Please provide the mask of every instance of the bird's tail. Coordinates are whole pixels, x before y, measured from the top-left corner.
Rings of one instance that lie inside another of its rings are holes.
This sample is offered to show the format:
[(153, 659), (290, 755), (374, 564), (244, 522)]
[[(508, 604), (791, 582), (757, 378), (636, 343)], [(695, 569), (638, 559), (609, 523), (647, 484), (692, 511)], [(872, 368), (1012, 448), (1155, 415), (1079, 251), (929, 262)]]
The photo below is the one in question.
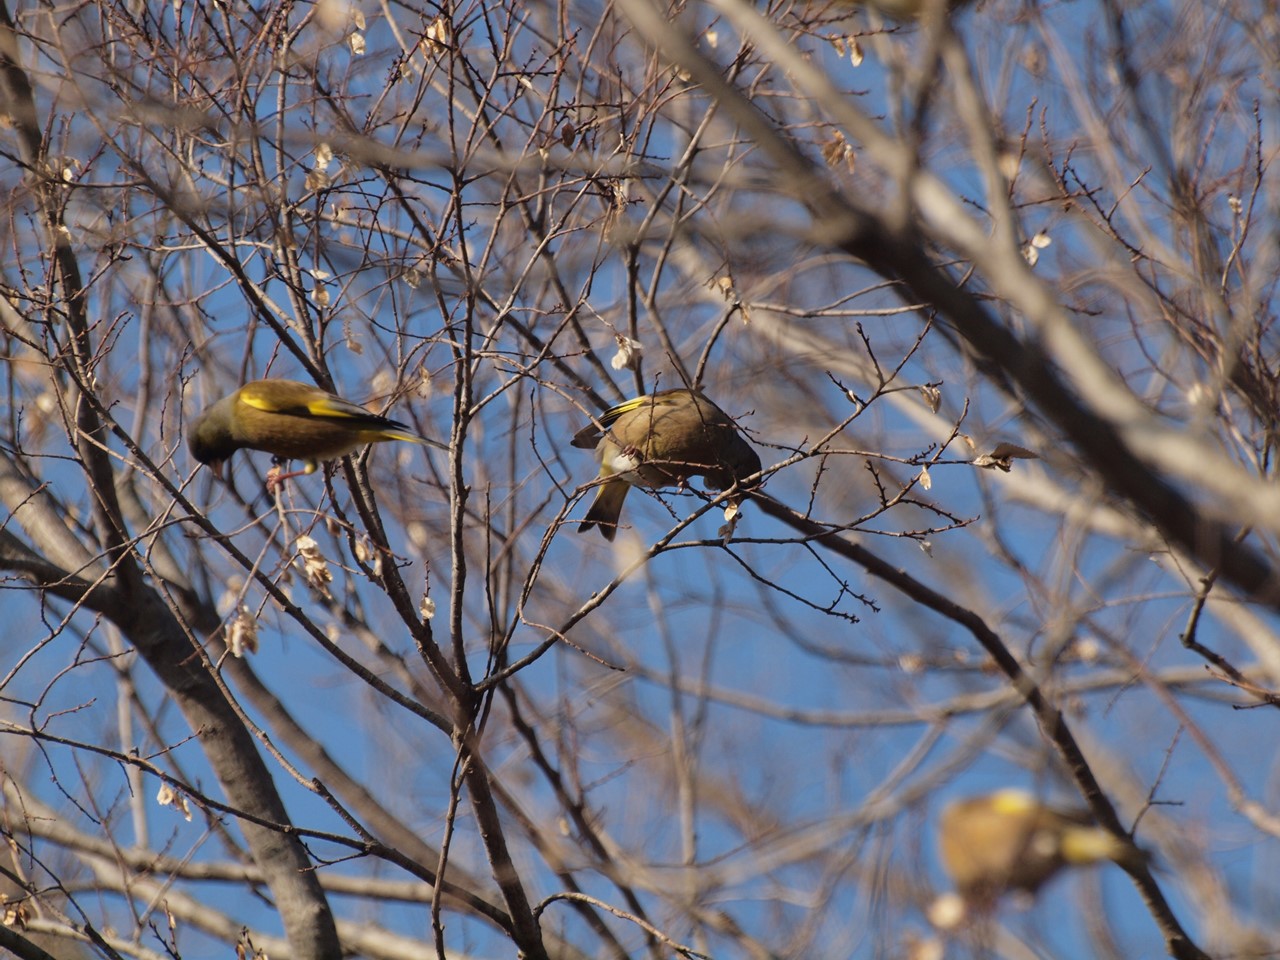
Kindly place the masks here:
[(361, 438), (363, 442), (372, 442), (396, 440), (421, 444), (448, 451), (448, 445), (420, 435), (405, 426), (398, 424), (390, 427), (380, 427), (362, 431)]
[(586, 531), (597, 525), (607, 541), (614, 541), (623, 504), (631, 485), (622, 479), (605, 482), (600, 488), (585, 519), (578, 528), (579, 533)]

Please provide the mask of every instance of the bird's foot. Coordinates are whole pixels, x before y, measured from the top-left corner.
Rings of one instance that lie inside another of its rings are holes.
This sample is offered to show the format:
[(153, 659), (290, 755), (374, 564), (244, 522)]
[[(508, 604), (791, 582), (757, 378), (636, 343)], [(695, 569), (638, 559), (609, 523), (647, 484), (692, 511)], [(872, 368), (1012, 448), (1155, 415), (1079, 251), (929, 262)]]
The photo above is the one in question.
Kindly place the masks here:
[(268, 493), (273, 494), (283, 489), (285, 481), (309, 472), (305, 469), (285, 472), (286, 461), (273, 457), (273, 466), (267, 473), (265, 479), (265, 485)]

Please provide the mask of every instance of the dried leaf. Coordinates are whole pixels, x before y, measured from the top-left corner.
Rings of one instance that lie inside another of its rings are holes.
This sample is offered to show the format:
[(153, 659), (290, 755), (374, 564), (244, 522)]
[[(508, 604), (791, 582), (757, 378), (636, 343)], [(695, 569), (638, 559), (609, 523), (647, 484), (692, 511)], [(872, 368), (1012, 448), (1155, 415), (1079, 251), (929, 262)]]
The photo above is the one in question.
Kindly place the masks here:
[(603, 226), (606, 236), (611, 237), (626, 211), (629, 201), (629, 183), (614, 178), (609, 180), (603, 185), (609, 193), (610, 204), (605, 213)]
[(166, 782), (161, 784), (156, 797), (157, 803), (162, 806), (172, 806), (180, 812), (189, 823), (193, 819), (185, 796), (172, 788), (170, 784)]
[(433, 56), (448, 49), (452, 41), (451, 25), (443, 16), (439, 16), (427, 27), (420, 45), (424, 56)]
[(366, 536), (362, 535), (355, 542), (354, 551), (358, 560), (371, 567), (371, 573), (373, 577), (380, 578), (382, 571), (382, 554), (372, 544)]
[(304, 184), (307, 190), (313, 192), (319, 191), (328, 188), (331, 183), (331, 179), (326, 172), (321, 169), (314, 169), (307, 172), (304, 180)]
[(614, 370), (635, 369), (643, 354), (643, 346), (640, 342), (619, 334), (614, 334), (618, 349), (610, 361), (610, 365)]
[(741, 517), (741, 501), (733, 500), (726, 503), (724, 510), (724, 517), (727, 522), (718, 529), (717, 536), (726, 544), (731, 540)]
[(418, 397), (424, 399), (430, 399), (434, 392), (434, 389), (431, 372), (424, 366), (419, 369), (419, 376), (415, 391)]
[(926, 384), (918, 388), (930, 409), (932, 413), (936, 413), (940, 410), (942, 396), (940, 391), (937, 387)]
[(1039, 256), (1039, 251), (1048, 247), (1053, 242), (1046, 232), (1042, 231), (1034, 236), (1023, 248), (1023, 255), (1029, 265), (1034, 267), (1037, 264)]
[(241, 605), (228, 630), (227, 637), (227, 648), (234, 657), (242, 659), (246, 653), (251, 654), (257, 653), (259, 648), (256, 620), (246, 605)]
[(295, 541), (295, 548), (303, 564), (303, 574), (307, 584), (327, 599), (332, 597), (327, 586), (333, 579), (326, 560), (320, 550), (317, 541), (306, 535), (301, 535)]
[(2, 917), (0, 917), (0, 922), (6, 927), (22, 930), (26, 930), (30, 916), (30, 910), (25, 900), (5, 903)]
[(852, 173), (854, 166), (854, 149), (841, 132), (835, 130), (831, 137), (822, 145), (822, 153), (824, 160), (830, 168), (842, 164)]
[(426, 34), (432, 41), (442, 46), (447, 46), (452, 40), (451, 23), (443, 16), (439, 16), (429, 27)]
[(977, 457), (971, 462), (976, 466), (989, 469), (996, 468), (1006, 472), (1010, 472), (1013, 459), (1041, 459), (1037, 453), (1012, 443), (1001, 442), (988, 454)]

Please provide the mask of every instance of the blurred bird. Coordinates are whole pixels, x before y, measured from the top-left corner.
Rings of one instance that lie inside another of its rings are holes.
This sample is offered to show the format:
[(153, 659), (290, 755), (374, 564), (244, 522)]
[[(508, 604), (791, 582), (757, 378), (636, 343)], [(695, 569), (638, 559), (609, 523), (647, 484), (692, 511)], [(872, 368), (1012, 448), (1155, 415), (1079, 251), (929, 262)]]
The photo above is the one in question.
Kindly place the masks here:
[(1131, 868), (1146, 863), (1150, 857), (1132, 843), (1098, 826), (1086, 811), (1066, 810), (1046, 806), (1025, 790), (1007, 789), (990, 794), (963, 799), (949, 804), (940, 815), (938, 827), (939, 849), (943, 865), (964, 901), (981, 908), (989, 908), (1003, 892), (1010, 890), (1033, 894), (1062, 868), (1109, 860)]
[(628, 400), (607, 410), (599, 419), (576, 433), (571, 444), (576, 447), (596, 450), (600, 464), (599, 478), (604, 480), (578, 532), (597, 526), (608, 541), (614, 540), (623, 504), (631, 484), (654, 488), (679, 485), (695, 475), (704, 477), (708, 486), (722, 491), (762, 470), (760, 458), (738, 430), (732, 419), (699, 391), (672, 389)]
[(268, 476), (268, 487), (278, 485), (288, 478), (316, 471), (319, 461), (337, 459), (371, 442), (396, 440), (448, 447), (420, 436), (404, 424), (388, 419), (311, 385), (286, 379), (267, 379), (250, 382), (207, 408), (189, 427), (188, 444), (193, 456), (221, 476), (222, 464), (238, 449), (246, 448), (272, 453), (277, 461), (303, 460), (303, 470), (280, 474), (276, 468)]

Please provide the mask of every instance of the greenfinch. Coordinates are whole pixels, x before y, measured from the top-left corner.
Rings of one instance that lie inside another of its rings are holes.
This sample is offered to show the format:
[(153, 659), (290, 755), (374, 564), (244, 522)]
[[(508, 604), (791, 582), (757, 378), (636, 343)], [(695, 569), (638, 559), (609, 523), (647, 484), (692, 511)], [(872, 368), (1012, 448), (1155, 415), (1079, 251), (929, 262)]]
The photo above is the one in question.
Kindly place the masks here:
[(383, 417), (312, 385), (285, 379), (264, 379), (248, 383), (210, 406), (190, 425), (187, 444), (196, 460), (213, 468), (220, 477), (223, 463), (237, 450), (245, 448), (271, 453), (278, 461), (303, 460), (304, 469), (290, 473), (269, 475), (268, 486), (276, 485), (290, 477), (315, 472), (320, 461), (337, 459), (371, 442), (394, 440), (442, 446), (421, 436), (402, 423)]
[(1024, 790), (1006, 789), (994, 793), (955, 801), (942, 810), (937, 828), (940, 858), (958, 893), (968, 903), (989, 908), (1004, 891), (1021, 891), (1034, 895), (1044, 883), (1065, 867), (1111, 860), (1128, 867), (1147, 862), (1149, 856), (1132, 843), (1098, 826), (1086, 811), (1049, 807)]
[(632, 484), (653, 488), (680, 485), (693, 476), (704, 476), (708, 486), (722, 491), (760, 472), (761, 459), (738, 430), (733, 420), (701, 392), (687, 389), (672, 389), (628, 400), (607, 410), (599, 419), (576, 433), (571, 443), (576, 447), (596, 450), (600, 464), (599, 477), (603, 482), (578, 532), (598, 527), (606, 540), (614, 540), (625, 498)]

